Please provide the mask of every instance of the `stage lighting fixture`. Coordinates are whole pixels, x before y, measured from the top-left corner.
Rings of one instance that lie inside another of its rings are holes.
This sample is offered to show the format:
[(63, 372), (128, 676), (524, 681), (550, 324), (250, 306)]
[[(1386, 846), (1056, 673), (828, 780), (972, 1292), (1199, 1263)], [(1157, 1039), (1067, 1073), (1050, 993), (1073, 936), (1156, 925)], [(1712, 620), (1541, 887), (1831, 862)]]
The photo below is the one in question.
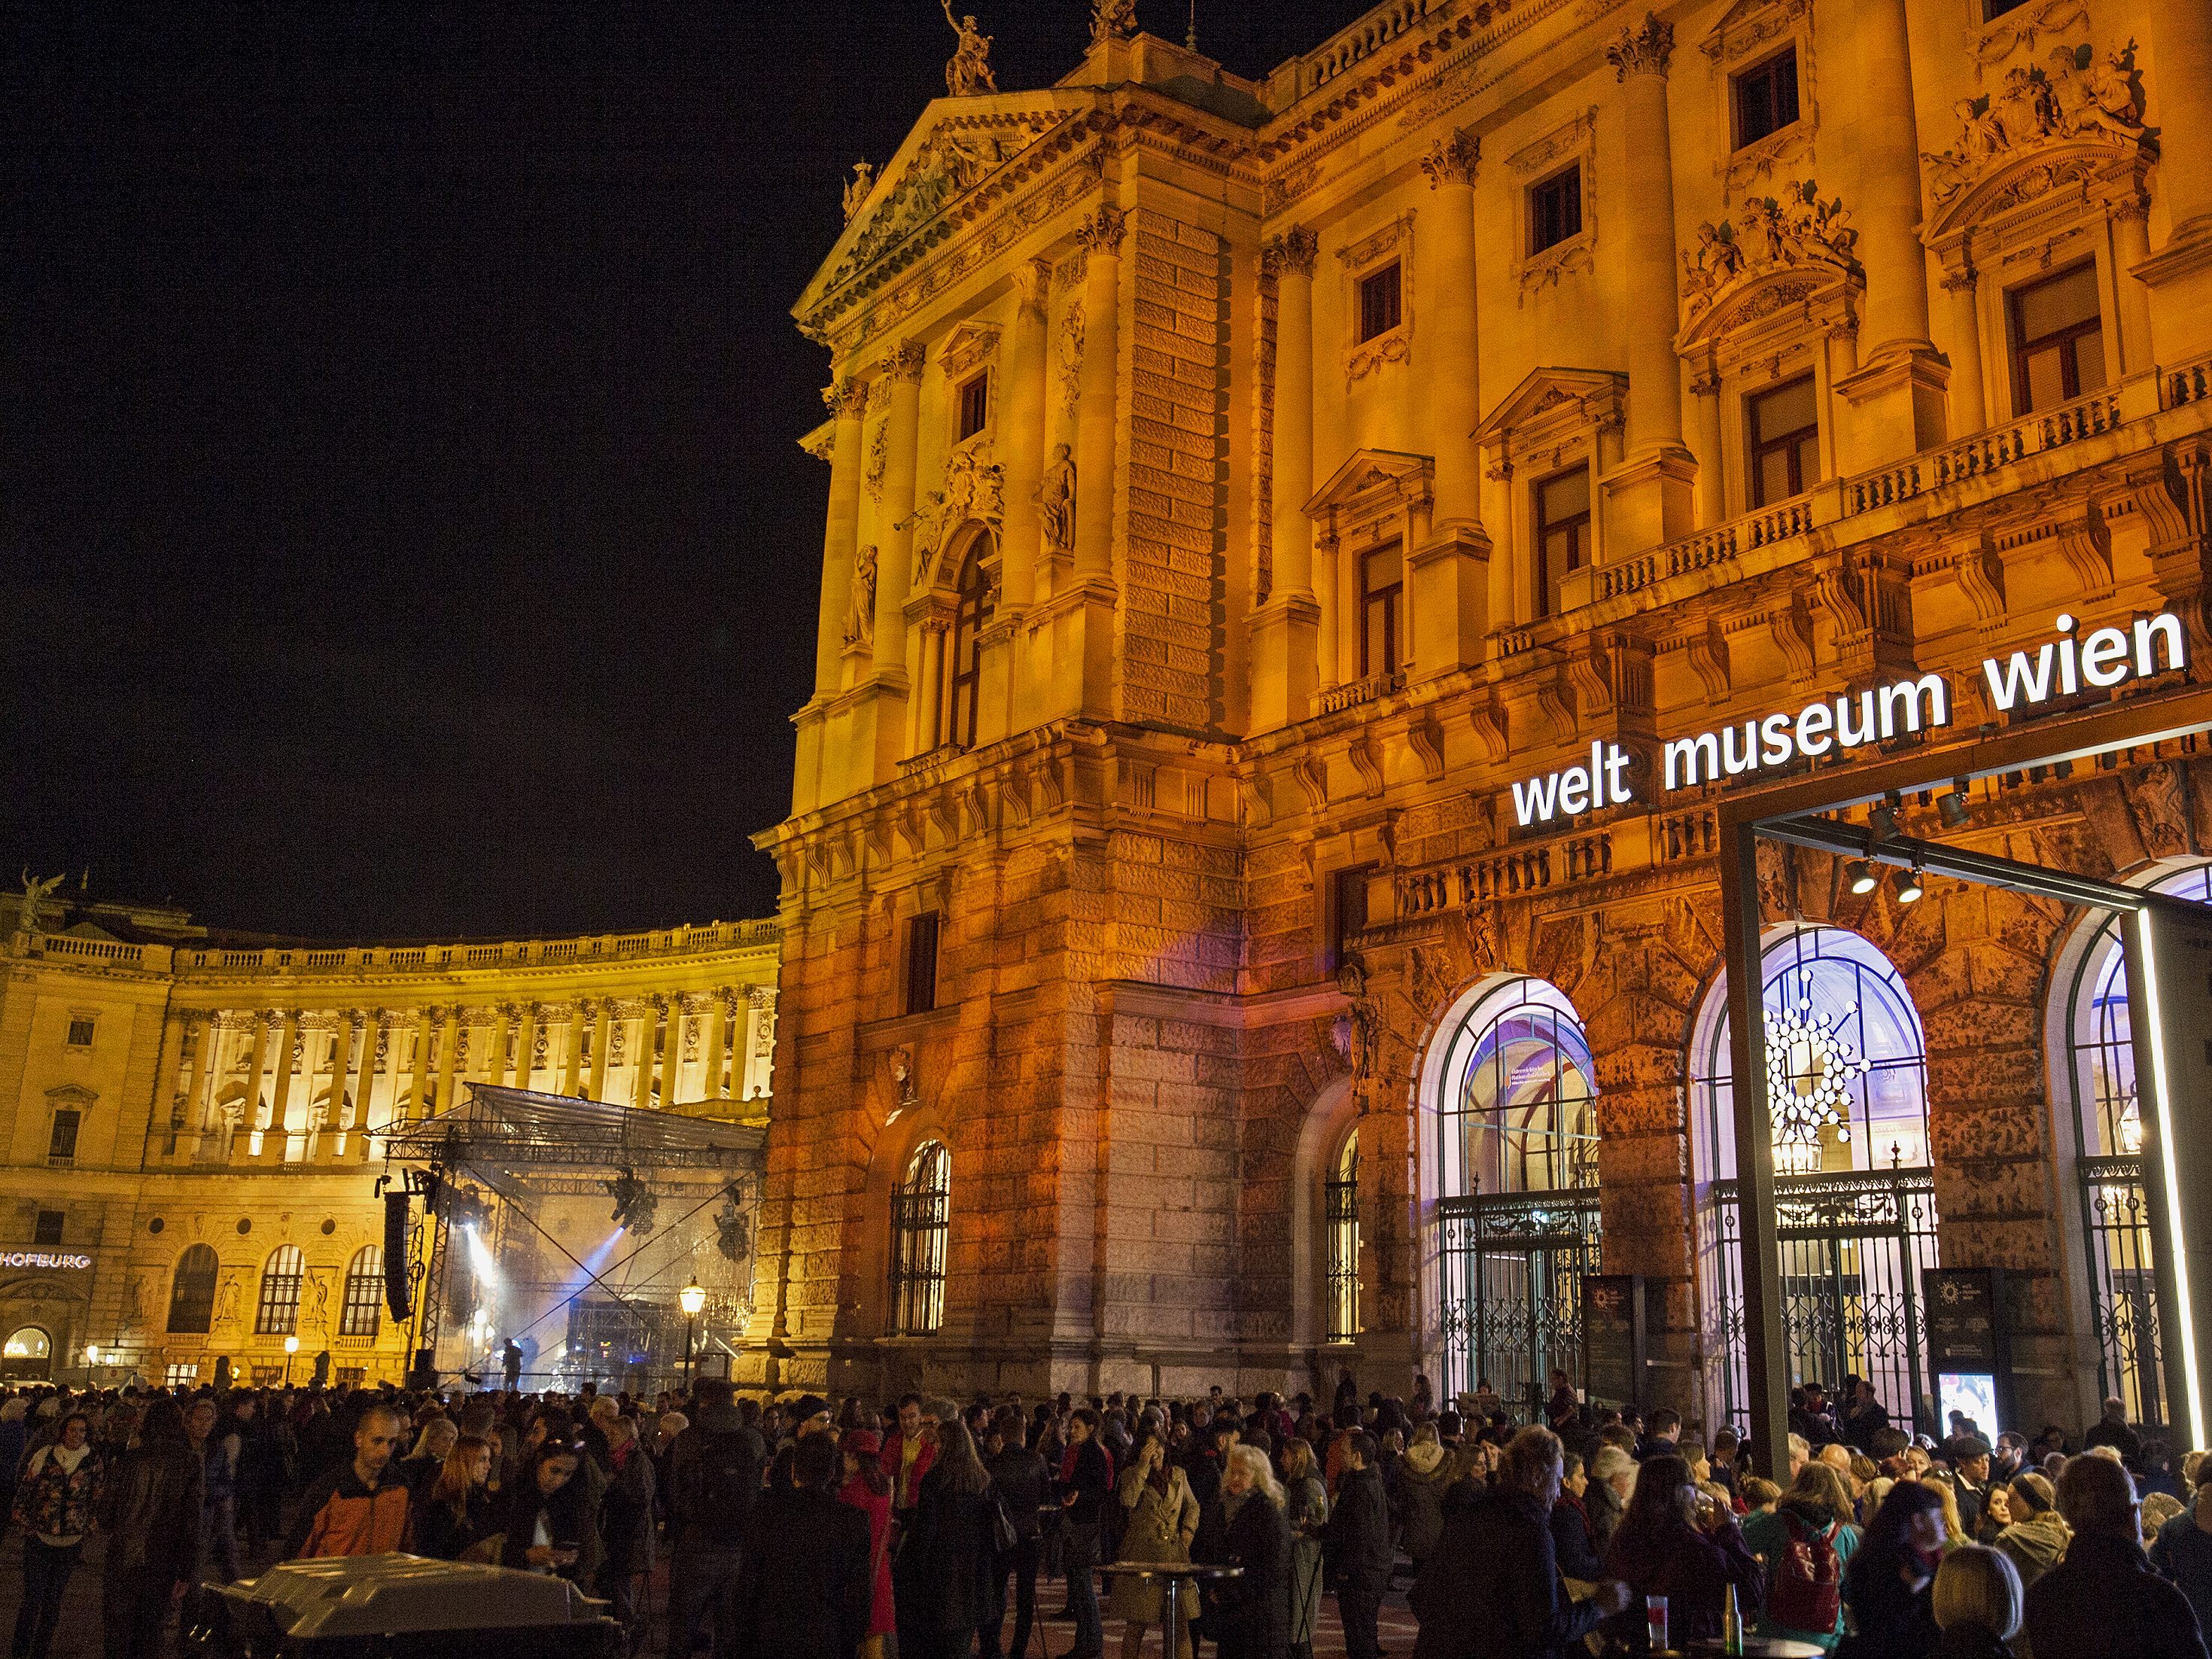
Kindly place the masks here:
[(1896, 831), (1896, 805), (1894, 801), (1885, 801), (1874, 805), (1869, 811), (1869, 844), (1887, 839)]
[(604, 1188), (616, 1201), (610, 1218), (623, 1230), (641, 1237), (653, 1230), (659, 1200), (629, 1166), (623, 1166), (617, 1178), (602, 1183)]
[(1917, 902), (1923, 896), (1924, 886), (1922, 871), (1917, 864), (1899, 878), (1895, 894), (1897, 901), (1901, 904), (1909, 904)]
[(1938, 808), (1942, 821), (1946, 828), (1954, 830), (1965, 828), (1968, 821), (1967, 783), (1962, 780), (1955, 784), (1952, 791), (1938, 799)]
[(1864, 859), (1855, 859), (1847, 862), (1844, 867), (1844, 878), (1849, 891), (1855, 895), (1864, 895), (1871, 891), (1879, 884), (1880, 876), (1875, 866)]

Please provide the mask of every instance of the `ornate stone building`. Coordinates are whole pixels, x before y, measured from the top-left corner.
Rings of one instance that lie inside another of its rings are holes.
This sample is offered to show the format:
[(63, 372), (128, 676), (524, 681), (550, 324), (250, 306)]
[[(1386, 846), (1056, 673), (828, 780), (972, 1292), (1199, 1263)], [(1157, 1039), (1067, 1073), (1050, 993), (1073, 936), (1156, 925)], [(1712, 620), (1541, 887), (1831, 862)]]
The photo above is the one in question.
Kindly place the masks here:
[(106, 903), (65, 890), (0, 898), (0, 1316), (7, 1376), (210, 1380), (220, 1356), (240, 1376), (282, 1376), (288, 1334), (298, 1338), (297, 1379), (327, 1350), (335, 1376), (397, 1380), (406, 1370), (406, 1333), (383, 1313), (384, 1132), (453, 1103), (468, 1084), (493, 1083), (699, 1116), (764, 1113), (776, 1026), (776, 926), (749, 921), (580, 939), (339, 947), (224, 936), (172, 908)]
[[(805, 441), (830, 465), (815, 692), (799, 713), (793, 815), (761, 838), (781, 869), (784, 997), (750, 1379), (760, 1385), (1188, 1389), (1434, 1381), (1529, 1399), (1554, 1364), (1579, 1374), (1583, 1272), (1647, 1276), (1654, 1393), (1710, 1423), (1742, 1410), (1713, 804), (1727, 792), (1920, 745), (1930, 755), (2086, 700), (2154, 700), (2205, 660), (2206, 464), (2212, 447), (2212, 9), (2148, 0), (1393, 0), (1257, 82), (1102, 14), (1088, 51), (1058, 85), (936, 100), (890, 162), (848, 191), (848, 223), (794, 312), (832, 358), (830, 419)], [(1939, 882), (1856, 892), (1835, 860), (1777, 852), (1765, 869), (1777, 1136), (1792, 1374), (1868, 1376), (1901, 1417), (1925, 1392), (1923, 1267), (2007, 1266), (2024, 1419), (2076, 1422), (2106, 1389), (2162, 1416), (2124, 984), (2107, 933), (2053, 905)], [(2212, 844), (2212, 770), (2195, 738), (1894, 804), (1887, 823), (2084, 872), (2203, 888)]]

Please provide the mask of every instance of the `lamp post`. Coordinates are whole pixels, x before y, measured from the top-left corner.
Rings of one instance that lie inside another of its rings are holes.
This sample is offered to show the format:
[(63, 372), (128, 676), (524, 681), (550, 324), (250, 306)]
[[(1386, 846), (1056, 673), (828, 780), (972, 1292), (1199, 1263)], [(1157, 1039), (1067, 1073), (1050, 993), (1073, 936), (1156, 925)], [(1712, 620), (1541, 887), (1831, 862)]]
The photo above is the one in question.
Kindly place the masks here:
[(706, 1292), (694, 1279), (679, 1292), (679, 1303), (686, 1319), (686, 1337), (684, 1366), (685, 1391), (688, 1395), (691, 1381), (694, 1322), (703, 1308)]
[(283, 1346), (287, 1357), (285, 1372), (285, 1386), (289, 1389), (291, 1382), (293, 1360), (300, 1348), (300, 1342), (296, 1334), (285, 1336)]

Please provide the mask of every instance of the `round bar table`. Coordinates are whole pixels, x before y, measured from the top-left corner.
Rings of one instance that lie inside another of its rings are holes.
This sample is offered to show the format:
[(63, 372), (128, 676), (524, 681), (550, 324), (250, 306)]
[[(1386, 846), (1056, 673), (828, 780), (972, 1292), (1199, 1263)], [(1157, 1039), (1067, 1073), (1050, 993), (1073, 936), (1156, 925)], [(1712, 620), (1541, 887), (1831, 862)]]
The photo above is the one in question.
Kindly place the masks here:
[[(1742, 1652), (1746, 1659), (1823, 1659), (1824, 1650), (1814, 1644), (1793, 1639), (1747, 1635), (1743, 1639)], [(1693, 1656), (1719, 1656), (1724, 1654), (1724, 1644), (1721, 1638), (1702, 1638), (1688, 1642), (1686, 1651)]]
[(1174, 1659), (1175, 1644), (1179, 1628), (1179, 1581), (1188, 1580), (1197, 1584), (1241, 1577), (1244, 1570), (1241, 1565), (1194, 1563), (1125, 1561), (1098, 1565), (1095, 1570), (1102, 1578), (1122, 1577), (1164, 1579), (1162, 1611), (1162, 1659)]

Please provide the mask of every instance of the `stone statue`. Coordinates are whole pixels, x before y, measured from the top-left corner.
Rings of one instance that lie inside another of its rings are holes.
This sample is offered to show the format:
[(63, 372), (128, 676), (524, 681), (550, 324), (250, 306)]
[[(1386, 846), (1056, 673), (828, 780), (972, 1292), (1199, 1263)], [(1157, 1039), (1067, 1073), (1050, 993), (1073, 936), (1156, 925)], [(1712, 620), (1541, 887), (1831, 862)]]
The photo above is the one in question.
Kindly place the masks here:
[(1041, 529), (1045, 547), (1051, 551), (1071, 551), (1073, 544), (1076, 477), (1069, 445), (1056, 445), (1039, 486), (1037, 499)]
[(945, 68), (945, 82), (948, 96), (962, 97), (997, 91), (994, 76), (988, 63), (988, 53), (993, 38), (981, 33), (972, 13), (956, 21), (949, 0), (940, 0), (948, 24), (953, 27), (957, 37), (956, 52)]
[(1091, 43), (1094, 47), (1109, 42), (1129, 38), (1136, 32), (1135, 0), (1094, 0), (1091, 23)]
[(878, 551), (872, 544), (859, 548), (849, 587), (848, 609), (844, 623), (844, 642), (848, 646), (869, 646), (872, 644), (873, 617), (878, 574)]
[(61, 883), (63, 877), (59, 874), (42, 879), (33, 879), (26, 866), (22, 872), (23, 895), (19, 921), (19, 930), (27, 933), (37, 931), (41, 906)]
[(873, 187), (874, 173), (871, 164), (864, 159), (854, 163), (853, 178), (844, 185), (842, 203), (845, 222), (849, 223), (864, 206)]

